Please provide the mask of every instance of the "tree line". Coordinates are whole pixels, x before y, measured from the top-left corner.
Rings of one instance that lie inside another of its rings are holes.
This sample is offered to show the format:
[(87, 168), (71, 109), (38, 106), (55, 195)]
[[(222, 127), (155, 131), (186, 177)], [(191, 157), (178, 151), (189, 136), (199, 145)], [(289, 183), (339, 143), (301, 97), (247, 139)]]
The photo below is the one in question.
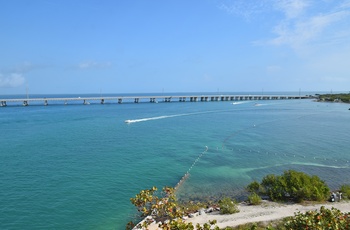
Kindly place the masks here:
[[(281, 175), (270, 174), (265, 176), (260, 182), (256, 181), (251, 182), (246, 188), (249, 195), (247, 202), (252, 205), (257, 205), (261, 203), (262, 197), (265, 197), (272, 201), (283, 202), (293, 202), (298, 203), (306, 201), (317, 202), (329, 202), (331, 191), (327, 184), (317, 176), (311, 176), (302, 172), (291, 170), (287, 170)], [(141, 190), (139, 194), (129, 200), (135, 206), (140, 214), (140, 218), (144, 218), (144, 221), (138, 227), (145, 229), (153, 222), (159, 223), (159, 228), (169, 230), (185, 230), (190, 229), (207, 230), (212, 229), (219, 230), (214, 219), (203, 225), (198, 224), (195, 226), (190, 222), (184, 221), (183, 217), (190, 214), (205, 206), (201, 204), (196, 205), (191, 202), (184, 204), (177, 200), (174, 187), (164, 187), (159, 194), (156, 187), (152, 187), (151, 189)], [(259, 228), (257, 224), (249, 224), (243, 227), (233, 228), (228, 227), (224, 230), (239, 229), (268, 229), (272, 230), (307, 229), (350, 229), (350, 213), (343, 213), (336, 209), (326, 209), (323, 205), (319, 211), (311, 211), (304, 213), (296, 213), (293, 217), (289, 217), (274, 225), (264, 226)], [(222, 199), (214, 205), (221, 214), (230, 214), (239, 212), (237, 201), (228, 197)], [(338, 192), (341, 192), (343, 199), (350, 199), (350, 185), (342, 185)], [(129, 222), (126, 229), (130, 230), (136, 225), (132, 222)]]

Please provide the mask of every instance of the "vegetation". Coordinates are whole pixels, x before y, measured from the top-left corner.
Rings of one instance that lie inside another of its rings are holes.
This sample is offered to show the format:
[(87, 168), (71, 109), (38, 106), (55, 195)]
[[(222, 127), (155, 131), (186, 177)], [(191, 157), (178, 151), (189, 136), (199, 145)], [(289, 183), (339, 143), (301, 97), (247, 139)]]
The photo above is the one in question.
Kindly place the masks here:
[(249, 204), (253, 205), (257, 205), (261, 204), (262, 200), (260, 196), (254, 192), (252, 193), (248, 196), (248, 200)]
[(346, 94), (327, 94), (317, 95), (319, 96), (319, 100), (323, 101), (336, 102), (343, 102), (350, 103), (350, 93)]
[(340, 190), (342, 193), (343, 198), (346, 199), (350, 199), (350, 185), (346, 184), (344, 185), (342, 185), (340, 189)]
[[(250, 204), (258, 204), (262, 201), (260, 195), (267, 195), (273, 200), (278, 201), (293, 200), (299, 202), (304, 200), (319, 201), (323, 201), (327, 200), (329, 193), (329, 189), (324, 182), (316, 176), (310, 176), (300, 172), (289, 170), (278, 176), (271, 174), (264, 177), (261, 182), (254, 181), (247, 186), (247, 189), (250, 193), (248, 200)], [(197, 225), (194, 227), (192, 223), (185, 222), (182, 217), (199, 210), (205, 204), (190, 202), (184, 206), (178, 203), (175, 194), (175, 190), (170, 187), (164, 187), (161, 193), (156, 195), (158, 188), (154, 187), (148, 190), (143, 190), (133, 198), (130, 199), (140, 213), (141, 217), (151, 216), (153, 220), (159, 223), (159, 228), (169, 230), (191, 230), (195, 229), (202, 230), (207, 230), (212, 229), (219, 230), (214, 219), (203, 225)], [(350, 213), (343, 213), (335, 208), (327, 209), (323, 205), (319, 210), (309, 211), (305, 213), (297, 212), (294, 216), (271, 222), (263, 222), (246, 224), (235, 227), (227, 227), (223, 230), (281, 230), (304, 229), (334, 229), (341, 230), (350, 229)], [(220, 211), (223, 214), (230, 214), (239, 212), (236, 201), (226, 197), (219, 201)], [(350, 199), (350, 185), (342, 185), (340, 189), (344, 199)], [(146, 229), (150, 222), (145, 220), (140, 227)], [(135, 226), (131, 221), (126, 228), (131, 229)]]
[(235, 227), (224, 228), (227, 230), (290, 230), (303, 229), (322, 230), (326, 229), (339, 230), (346, 230), (350, 229), (350, 213), (343, 213), (339, 210), (334, 208), (328, 209), (322, 206), (319, 211), (315, 210), (311, 211), (307, 211), (306, 213), (302, 213), (298, 212), (294, 216), (285, 218), (282, 220), (266, 223), (263, 222), (246, 224)]
[[(157, 190), (156, 186), (150, 189), (146, 190), (142, 190), (135, 197), (130, 199), (131, 203), (135, 206), (143, 218), (149, 216), (151, 216), (153, 220), (160, 223), (159, 226), (161, 229), (172, 230), (190, 229), (194, 229), (193, 223), (185, 223), (182, 218), (186, 213), (184, 207), (178, 204), (176, 197), (174, 188), (168, 187), (164, 187), (160, 197), (155, 194)], [(202, 226), (197, 224), (196, 229), (201, 230), (207, 230), (212, 229), (216, 223), (215, 219), (214, 221), (210, 221)], [(138, 227), (143, 227), (147, 229), (147, 226), (151, 223), (147, 219)], [(126, 229), (131, 229), (135, 226), (133, 222), (129, 222), (126, 227)], [(217, 227), (213, 229), (217, 229)]]
[(302, 172), (298, 172), (293, 170), (289, 170), (284, 172), (282, 176), (277, 176), (273, 174), (268, 175), (263, 178), (261, 183), (253, 182), (247, 186), (247, 190), (256, 194), (268, 196), (271, 200), (276, 201), (283, 201), (292, 200), (296, 202), (301, 202), (305, 200), (310, 201), (326, 201), (329, 195), (330, 190), (324, 181), (320, 180), (318, 176), (310, 176)]
[(286, 221), (284, 225), (287, 229), (313, 229), (317, 230), (330, 229), (346, 230), (350, 228), (350, 213), (345, 214), (338, 210), (334, 208), (330, 209), (326, 209), (323, 205), (319, 211), (309, 211), (303, 214), (303, 213), (298, 212), (294, 217), (286, 218)]
[(232, 201), (230, 198), (226, 197), (219, 201), (220, 209), (220, 213), (223, 214), (231, 214), (239, 212), (239, 210), (237, 206), (237, 202), (236, 201)]

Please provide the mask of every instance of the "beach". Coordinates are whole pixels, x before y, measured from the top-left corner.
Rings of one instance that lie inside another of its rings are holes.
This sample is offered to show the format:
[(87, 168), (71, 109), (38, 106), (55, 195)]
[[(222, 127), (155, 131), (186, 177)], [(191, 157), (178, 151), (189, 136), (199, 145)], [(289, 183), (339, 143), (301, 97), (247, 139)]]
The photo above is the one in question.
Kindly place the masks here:
[[(223, 215), (216, 211), (209, 213), (203, 213), (196, 215), (193, 217), (186, 218), (186, 222), (188, 223), (192, 222), (195, 227), (197, 223), (202, 225), (209, 222), (209, 221), (216, 220), (217, 222), (216, 226), (221, 228), (238, 226), (243, 224), (261, 222), (267, 222), (285, 218), (285, 217), (294, 216), (294, 214), (299, 212), (304, 213), (311, 210), (320, 210), (321, 206), (324, 206), (328, 209), (334, 208), (338, 209), (344, 213), (350, 212), (350, 201), (333, 202), (329, 202), (320, 204), (307, 204), (309, 205), (293, 204), (279, 203), (263, 200), (261, 205), (250, 205), (245, 203), (245, 202), (238, 204), (239, 212), (234, 214)], [(157, 223), (152, 223), (148, 229), (151, 230), (156, 230), (160, 229)]]
[(291, 216), (298, 212), (304, 213), (311, 210), (319, 210), (322, 205), (329, 209), (333, 207), (343, 212), (350, 212), (350, 203), (345, 201), (331, 203), (329, 202), (322, 204), (303, 205), (299, 204), (289, 204), (277, 203), (268, 201), (264, 201), (261, 205), (256, 206), (250, 205), (243, 203), (239, 204), (239, 208), (240, 212), (235, 214), (227, 215), (220, 215), (218, 212), (214, 213), (206, 213), (187, 220), (187, 222), (192, 222), (195, 226), (197, 223), (202, 224), (206, 223), (210, 220), (217, 220), (217, 226), (221, 228), (228, 227), (232, 227), (248, 223), (252, 223), (256, 222), (267, 221), (265, 222), (281, 219), (286, 217)]

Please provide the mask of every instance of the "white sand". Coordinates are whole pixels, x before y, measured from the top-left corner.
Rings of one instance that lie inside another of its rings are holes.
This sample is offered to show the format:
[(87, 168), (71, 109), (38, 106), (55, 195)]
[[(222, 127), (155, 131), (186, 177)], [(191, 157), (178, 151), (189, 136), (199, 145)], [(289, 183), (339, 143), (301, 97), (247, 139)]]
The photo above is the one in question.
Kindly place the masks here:
[(220, 215), (218, 212), (214, 213), (208, 213), (191, 218), (188, 219), (187, 222), (192, 222), (195, 226), (197, 223), (202, 224), (206, 223), (210, 220), (217, 220), (217, 225), (221, 228), (228, 227), (232, 227), (247, 223), (264, 221), (268, 221), (280, 219), (290, 216), (294, 216), (294, 213), (300, 212), (303, 213), (310, 210), (319, 210), (322, 205), (329, 209), (333, 207), (338, 209), (343, 212), (350, 212), (350, 203), (345, 201), (339, 202), (321, 204), (307, 205), (308, 206), (297, 204), (281, 204), (272, 202), (264, 201), (261, 205), (257, 206), (248, 205), (244, 204), (239, 204), (239, 208), (240, 212), (238, 213), (227, 215)]
[[(345, 201), (337, 202), (330, 202), (322, 204), (305, 205), (295, 204), (283, 204), (267, 201), (263, 201), (261, 205), (255, 206), (242, 203), (238, 205), (240, 212), (234, 214), (226, 215), (222, 215), (218, 212), (206, 213), (187, 219), (186, 222), (192, 222), (194, 226), (198, 223), (201, 224), (207, 223), (211, 220), (217, 220), (217, 226), (221, 228), (228, 227), (232, 227), (237, 226), (242, 224), (281, 219), (285, 217), (292, 216), (298, 212), (304, 213), (310, 210), (320, 210), (320, 206), (324, 206), (329, 209), (333, 207), (338, 209), (344, 213), (350, 212), (350, 202)], [(149, 226), (148, 230), (158, 230), (158, 224), (154, 223)]]

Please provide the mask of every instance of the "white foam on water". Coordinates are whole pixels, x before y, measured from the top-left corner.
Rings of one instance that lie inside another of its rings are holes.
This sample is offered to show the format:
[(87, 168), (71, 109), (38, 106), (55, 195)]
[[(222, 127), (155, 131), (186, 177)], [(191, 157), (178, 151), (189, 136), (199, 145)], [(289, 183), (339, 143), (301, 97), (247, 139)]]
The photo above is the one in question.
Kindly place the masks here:
[(207, 111), (191, 113), (179, 114), (171, 115), (167, 115), (152, 117), (148, 118), (132, 119), (125, 120), (124, 122), (128, 124), (132, 123), (143, 122), (147, 121), (163, 119), (177, 117), (186, 116), (202, 114), (211, 113), (227, 111), (231, 111), (229, 110), (215, 110), (213, 111)]

